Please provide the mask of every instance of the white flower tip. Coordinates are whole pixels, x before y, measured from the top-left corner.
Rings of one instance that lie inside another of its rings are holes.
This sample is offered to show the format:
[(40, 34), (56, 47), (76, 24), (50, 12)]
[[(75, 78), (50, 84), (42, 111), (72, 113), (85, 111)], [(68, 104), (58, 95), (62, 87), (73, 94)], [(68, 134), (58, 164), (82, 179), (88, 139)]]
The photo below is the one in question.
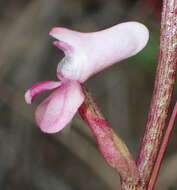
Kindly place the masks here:
[(53, 134), (61, 131), (63, 129), (60, 130), (57, 128), (52, 129), (54, 128), (45, 128), (39, 127), (40, 131), (46, 134)]
[(32, 97), (29, 89), (25, 94), (25, 101), (27, 104), (31, 104), (32, 102)]
[(130, 32), (131, 30), (135, 38), (135, 41), (136, 39), (138, 45), (136, 49), (135, 54), (142, 50), (146, 45), (149, 39), (149, 31), (146, 26), (138, 22), (127, 22), (131, 25), (129, 25)]

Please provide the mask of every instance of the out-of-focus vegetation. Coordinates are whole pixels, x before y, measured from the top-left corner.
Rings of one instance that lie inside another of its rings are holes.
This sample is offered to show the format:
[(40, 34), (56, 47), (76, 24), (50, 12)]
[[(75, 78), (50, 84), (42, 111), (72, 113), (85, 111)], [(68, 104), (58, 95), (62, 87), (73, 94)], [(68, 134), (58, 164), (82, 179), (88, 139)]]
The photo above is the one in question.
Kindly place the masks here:
[[(55, 135), (50, 135), (42, 134), (36, 126), (33, 118), (36, 105), (29, 106), (25, 104), (23, 95), (26, 89), (30, 87), (35, 82), (43, 80), (51, 80), (56, 79), (55, 74), (57, 63), (64, 54), (52, 46), (52, 40), (48, 35), (48, 31), (55, 26), (62, 26), (86, 32), (99, 30), (113, 25), (117, 23), (131, 20), (135, 20), (143, 23), (148, 26), (150, 33), (150, 40), (148, 46), (140, 53), (136, 56), (120, 63), (91, 78), (86, 84), (115, 130), (120, 133), (125, 140), (133, 154), (136, 155), (141, 137), (143, 133), (154, 81), (155, 68), (158, 51), (160, 22), (154, 13), (154, 9), (144, 0), (73, 0), (30, 0), (26, 1), (20, 0), (2, 0), (0, 4), (0, 100), (0, 189), (5, 190), (56, 190), (60, 189), (65, 190), (96, 190), (100, 189), (105, 190), (118, 189), (119, 183), (118, 177), (114, 170), (108, 167), (97, 150), (95, 142), (86, 126), (77, 115), (74, 120), (65, 130)], [(175, 130), (165, 161), (164, 167), (162, 168), (157, 190), (177, 189), (177, 173), (176, 132)], [(36, 100), (36, 104), (40, 102), (41, 98)], [(175, 95), (172, 101), (175, 102)]]

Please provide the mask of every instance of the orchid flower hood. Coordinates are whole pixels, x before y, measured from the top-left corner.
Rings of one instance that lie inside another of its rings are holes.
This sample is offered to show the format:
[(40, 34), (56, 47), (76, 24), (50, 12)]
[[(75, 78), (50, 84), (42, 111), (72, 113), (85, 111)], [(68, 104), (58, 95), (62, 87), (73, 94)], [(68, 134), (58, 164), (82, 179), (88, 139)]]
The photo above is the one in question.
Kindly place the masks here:
[(37, 108), (35, 114), (36, 123), (43, 132), (50, 133), (58, 132), (66, 126), (72, 119), (84, 100), (84, 95), (82, 91), (81, 84), (87, 80), (91, 76), (113, 64), (136, 54), (144, 48), (147, 43), (149, 36), (149, 32), (145, 26), (136, 22), (125, 22), (127, 23), (122, 23), (101, 31), (88, 33), (83, 33), (60, 27), (53, 28), (48, 34), (55, 38), (54, 45), (56, 46), (64, 52), (65, 56), (59, 63), (57, 69), (57, 76), (60, 81), (47, 81), (38, 83), (32, 86), (25, 94), (25, 99), (27, 103), (31, 103), (36, 95), (47, 90), (54, 90), (54, 92), (41, 103)]

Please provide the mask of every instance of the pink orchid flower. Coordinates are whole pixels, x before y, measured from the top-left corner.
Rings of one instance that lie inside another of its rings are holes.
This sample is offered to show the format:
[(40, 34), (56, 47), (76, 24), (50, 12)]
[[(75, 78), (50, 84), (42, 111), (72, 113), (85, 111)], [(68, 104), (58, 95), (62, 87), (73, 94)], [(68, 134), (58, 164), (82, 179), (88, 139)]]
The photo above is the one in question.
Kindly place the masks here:
[(134, 55), (143, 49), (148, 41), (149, 35), (147, 28), (142, 24), (135, 22), (127, 22), (125, 23), (119, 24), (105, 30), (89, 33), (83, 33), (60, 27), (56, 27), (51, 30), (49, 34), (57, 40), (53, 42), (55, 46), (64, 51), (65, 56), (58, 65), (57, 72), (57, 76), (60, 81), (50, 81), (40, 82), (34, 85), (26, 92), (25, 97), (26, 102), (30, 104), (34, 100), (35, 96), (45, 91), (54, 90), (54, 92), (41, 103), (37, 108), (35, 114), (36, 123), (44, 133), (54, 133), (59, 131), (65, 127), (72, 119), (84, 100), (84, 95), (82, 91), (81, 84), (91, 76), (115, 63)]

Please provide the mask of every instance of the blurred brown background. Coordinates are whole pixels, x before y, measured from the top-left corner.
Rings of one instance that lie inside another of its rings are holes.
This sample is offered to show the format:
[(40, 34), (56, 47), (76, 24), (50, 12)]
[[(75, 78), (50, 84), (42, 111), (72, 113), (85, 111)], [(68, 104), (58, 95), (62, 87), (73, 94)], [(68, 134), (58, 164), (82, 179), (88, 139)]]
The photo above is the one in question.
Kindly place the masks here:
[[(53, 26), (62, 26), (85, 32), (95, 31), (109, 27), (120, 22), (134, 20), (144, 23), (150, 29), (150, 40), (148, 45), (141, 53), (98, 74), (87, 81), (86, 86), (92, 93), (106, 117), (112, 125), (115, 130), (124, 138), (135, 158), (136, 157), (141, 136), (142, 136), (151, 96), (153, 85), (155, 66), (158, 49), (160, 20), (158, 19), (160, 14), (158, 11), (160, 6), (154, 5), (152, 1), (138, 0), (27, 0), (0, 0), (0, 7), (0, 124), (0, 190), (91, 190), (114, 190), (118, 189), (119, 183), (119, 178), (113, 169), (107, 166), (97, 150), (95, 142), (86, 126), (77, 115), (70, 125), (61, 132), (54, 135), (50, 135), (42, 134), (36, 126), (33, 119), (35, 107), (45, 95), (38, 98), (34, 105), (28, 106), (24, 101), (24, 91), (34, 83), (44, 80), (56, 80), (55, 73), (58, 61), (63, 57), (63, 53), (51, 45), (53, 40), (49, 37), (48, 32)], [(176, 132), (175, 130), (161, 172), (157, 187), (157, 190), (173, 190), (177, 189), (177, 169)], [(173, 98), (173, 104), (175, 101), (175, 94)]]

